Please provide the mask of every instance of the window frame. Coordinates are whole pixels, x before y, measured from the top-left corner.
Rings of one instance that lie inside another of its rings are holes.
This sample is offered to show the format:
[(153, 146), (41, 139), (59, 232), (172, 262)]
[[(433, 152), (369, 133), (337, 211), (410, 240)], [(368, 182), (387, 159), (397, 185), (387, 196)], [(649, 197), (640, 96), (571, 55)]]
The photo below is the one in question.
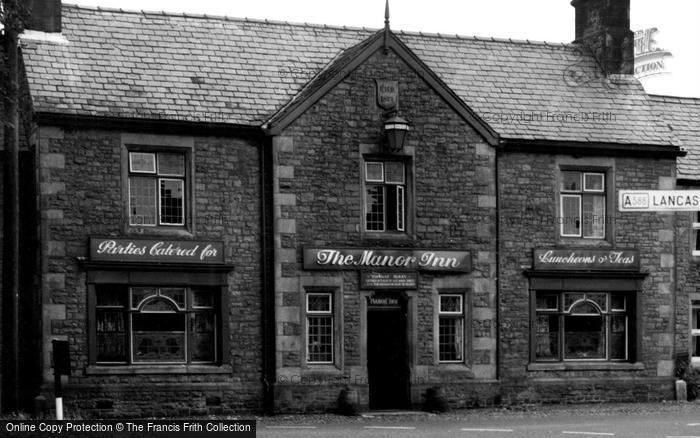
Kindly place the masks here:
[(691, 225), (692, 236), (691, 247), (691, 255), (695, 257), (700, 257), (700, 212), (693, 212), (694, 219)]
[[(458, 364), (465, 363), (467, 350), (466, 335), (467, 332), (466, 327), (467, 322), (466, 318), (465, 299), (465, 294), (452, 291), (446, 291), (437, 293), (438, 304), (437, 302), (437, 325), (438, 333), (436, 334), (437, 342), (437, 358), (439, 364)], [(452, 360), (446, 360), (441, 358), (440, 344), (440, 329), (442, 321), (446, 319), (461, 321), (461, 358)], [(442, 297), (459, 297), (460, 301), (460, 311), (444, 311), (442, 308)]]
[[(90, 285), (89, 314), (89, 323), (88, 335), (91, 339), (90, 346), (89, 363), (98, 367), (113, 366), (124, 367), (155, 368), (165, 366), (187, 367), (193, 365), (203, 365), (208, 366), (221, 365), (227, 360), (226, 347), (224, 340), (226, 335), (224, 307), (226, 300), (222, 298), (221, 287), (210, 285), (184, 286), (167, 284), (158, 286), (138, 284), (137, 285), (100, 283)], [(138, 361), (134, 359), (134, 351), (133, 338), (134, 334), (133, 319), (134, 314), (173, 314), (184, 315), (184, 361)], [(99, 349), (97, 325), (98, 321), (98, 312), (102, 309), (121, 309), (125, 332), (125, 361), (100, 361), (96, 353)], [(212, 361), (194, 360), (192, 356), (194, 349), (192, 348), (194, 340), (195, 314), (213, 314), (214, 338), (213, 337), (214, 357)], [(108, 306), (98, 305), (97, 298), (101, 287), (117, 287), (124, 296), (124, 306)], [(212, 305), (206, 307), (194, 306), (193, 292), (200, 289), (209, 289), (212, 299)], [(172, 303), (174, 311), (142, 310), (144, 306), (155, 299), (164, 299)], [(138, 303), (132, 303), (132, 289), (139, 287), (154, 288), (157, 294), (145, 297)], [(179, 306), (172, 298), (161, 294), (161, 289), (183, 289), (185, 293), (184, 307)]]
[[(123, 185), (126, 213), (125, 222), (127, 230), (132, 230), (168, 232), (169, 230), (175, 232), (182, 230), (190, 232), (193, 228), (193, 217), (194, 200), (193, 191), (194, 171), (193, 148), (189, 147), (133, 144), (123, 144), (124, 162), (124, 169), (123, 176), (125, 181)], [(138, 177), (152, 179), (155, 185), (155, 224), (145, 224), (132, 221), (131, 206), (132, 177)], [(182, 220), (178, 223), (163, 222), (162, 217), (162, 181), (171, 180), (181, 182), (182, 192)], [(159, 173), (158, 154), (177, 154), (182, 156), (184, 166), (182, 174), (164, 173)], [(154, 158), (153, 170), (136, 171), (132, 170), (132, 154), (152, 154)]]
[[(412, 219), (413, 203), (411, 199), (413, 189), (411, 164), (413, 157), (404, 155), (363, 155), (361, 162), (361, 185), (362, 189), (361, 198), (362, 202), (361, 213), (361, 226), (362, 232), (369, 237), (396, 236), (407, 235), (412, 227)], [(368, 197), (368, 188), (373, 187), (382, 187), (383, 199), (382, 228), (374, 230), (368, 229), (367, 213)], [(395, 215), (396, 229), (387, 229), (388, 207), (387, 186), (396, 187), (395, 204)], [(402, 182), (387, 182), (386, 163), (400, 163), (402, 167)], [(382, 163), (382, 180), (369, 178), (368, 166), (374, 163)], [(402, 211), (399, 210), (402, 205)]]
[[(537, 364), (574, 363), (590, 362), (597, 363), (630, 363), (634, 361), (635, 340), (633, 334), (633, 326), (636, 322), (636, 316), (634, 310), (635, 304), (629, 301), (637, 298), (630, 292), (612, 291), (606, 291), (540, 290), (531, 292), (530, 354), (530, 362)], [(603, 324), (605, 328), (605, 358), (566, 358), (566, 316), (600, 316), (603, 320)], [(541, 359), (537, 357), (538, 334), (537, 318), (543, 315), (556, 315), (558, 323), (557, 346), (557, 357), (550, 359)], [(625, 316), (625, 339), (624, 358), (611, 358), (611, 342), (613, 318), (617, 316)], [(538, 294), (557, 296), (557, 309), (547, 308), (539, 308), (537, 304)], [(573, 312), (574, 308), (581, 303), (592, 303), (601, 312), (594, 314), (586, 314)], [(605, 309), (601, 309), (597, 302), (587, 297), (594, 294), (606, 294), (606, 300)], [(612, 308), (612, 302), (615, 295), (624, 297), (624, 309)], [(581, 294), (582, 298), (572, 301), (567, 309), (565, 294)]]
[[(609, 181), (611, 181), (609, 169), (566, 166), (562, 166), (559, 170), (557, 181), (557, 191), (558, 195), (557, 216), (560, 222), (558, 233), (558, 239), (575, 239), (584, 241), (595, 242), (605, 241), (609, 239), (611, 230), (606, 217), (610, 207), (608, 204), (612, 198), (610, 193)], [(594, 196), (602, 196), (603, 200), (602, 224), (603, 228), (602, 236), (586, 236), (584, 232), (584, 225), (585, 217), (583, 197), (587, 194)], [(579, 225), (577, 234), (565, 234), (566, 217), (564, 214), (564, 197), (578, 198), (578, 219)], [(579, 183), (580, 187), (576, 190), (567, 189), (563, 187), (564, 174), (568, 172), (575, 172), (579, 174)], [(587, 177), (598, 176), (602, 177), (602, 189), (586, 189)]]
[[(324, 365), (330, 365), (335, 364), (336, 358), (336, 346), (337, 340), (335, 339), (336, 335), (335, 310), (335, 299), (333, 291), (308, 291), (304, 294), (305, 310), (305, 316), (304, 353), (305, 363), (311, 366)], [(310, 335), (310, 326), (309, 319), (315, 317), (328, 317), (330, 320), (330, 328), (331, 338), (330, 351), (331, 357), (329, 361), (314, 361), (310, 360), (311, 354), (309, 341)], [(316, 310), (309, 310), (309, 296), (327, 296), (329, 299), (329, 309), (320, 311)]]
[[(700, 368), (700, 350), (697, 356), (693, 355), (694, 347), (698, 341), (696, 338), (700, 339), (700, 295), (691, 297), (690, 301), (689, 336), (690, 345), (689, 354), (691, 365), (695, 368)], [(696, 311), (695, 321), (698, 326), (698, 328), (693, 327), (694, 314)]]

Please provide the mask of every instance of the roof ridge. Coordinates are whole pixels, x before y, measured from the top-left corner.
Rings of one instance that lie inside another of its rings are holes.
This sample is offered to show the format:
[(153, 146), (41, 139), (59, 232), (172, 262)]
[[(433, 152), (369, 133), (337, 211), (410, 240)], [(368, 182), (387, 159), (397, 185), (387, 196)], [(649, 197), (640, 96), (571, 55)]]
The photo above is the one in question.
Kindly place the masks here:
[(257, 18), (227, 16), (227, 15), (204, 14), (184, 12), (178, 12), (159, 10), (136, 10), (117, 8), (63, 3), (63, 7), (96, 11), (101, 12), (113, 12), (125, 14), (140, 15), (150, 15), (202, 19), (209, 19), (234, 22), (242, 22), (271, 24), (276, 25), (299, 26), (315, 28), (346, 30), (352, 30), (370, 32), (376, 32), (381, 28), (372, 28), (361, 26), (331, 25), (319, 23), (298, 22)]
[(410, 31), (398, 30), (392, 32), (404, 35), (439, 38), (442, 39), (451, 39), (468, 40), (503, 43), (529, 45), (542, 45), (550, 47), (571, 47), (576, 45), (575, 43), (553, 42), (534, 40), (523, 40), (511, 38), (499, 37), (486, 37), (475, 35), (449, 34), (418, 31)]
[[(166, 16), (187, 18), (220, 20), (234, 22), (242, 22), (305, 27), (314, 28), (375, 32), (381, 29), (362, 26), (331, 25), (327, 24), (264, 19), (244, 17), (235, 17), (223, 15), (216, 15), (166, 11), (144, 10), (132, 10), (97, 6), (81, 5), (70, 3), (63, 3), (63, 7), (104, 12), (113, 12), (125, 14)], [(474, 35), (450, 34), (400, 30), (392, 30), (392, 32), (402, 35), (428, 37), (446, 39), (469, 40), (500, 43), (554, 47), (572, 47), (574, 43), (540, 41), (527, 39), (523, 40), (511, 38), (485, 37)]]

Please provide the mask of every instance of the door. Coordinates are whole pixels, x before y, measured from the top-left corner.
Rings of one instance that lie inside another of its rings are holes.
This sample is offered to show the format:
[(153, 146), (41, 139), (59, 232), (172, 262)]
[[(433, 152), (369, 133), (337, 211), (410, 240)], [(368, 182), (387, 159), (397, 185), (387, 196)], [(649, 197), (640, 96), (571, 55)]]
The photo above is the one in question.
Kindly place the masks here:
[(367, 317), (368, 326), (367, 339), (367, 358), (369, 385), (370, 409), (376, 410), (397, 409), (405, 409), (410, 408), (410, 370), (408, 360), (407, 324), (405, 300), (401, 300), (398, 305), (373, 305), (372, 301), (377, 302), (375, 298), (370, 298)]

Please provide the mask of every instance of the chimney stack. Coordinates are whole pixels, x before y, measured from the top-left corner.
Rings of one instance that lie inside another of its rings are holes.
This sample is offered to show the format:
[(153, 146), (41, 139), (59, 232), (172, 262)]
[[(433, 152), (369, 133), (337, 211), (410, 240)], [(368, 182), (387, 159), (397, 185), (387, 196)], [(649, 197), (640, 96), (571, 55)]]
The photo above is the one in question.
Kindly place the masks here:
[(630, 28), (630, 0), (574, 0), (570, 3), (576, 10), (576, 38), (574, 43), (582, 44), (591, 49), (602, 67), (605, 74), (610, 75), (619, 74), (630, 75), (634, 74), (634, 34)]
[(24, 29), (50, 33), (61, 33), (61, 0), (23, 0), (22, 2), (28, 13), (28, 19)]

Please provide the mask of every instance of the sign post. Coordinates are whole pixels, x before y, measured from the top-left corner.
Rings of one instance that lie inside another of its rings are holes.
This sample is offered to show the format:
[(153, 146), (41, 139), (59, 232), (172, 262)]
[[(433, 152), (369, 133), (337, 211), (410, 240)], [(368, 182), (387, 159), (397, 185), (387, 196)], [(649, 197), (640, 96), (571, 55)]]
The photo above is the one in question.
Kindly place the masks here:
[(58, 340), (52, 340), (53, 352), (54, 377), (55, 391), (56, 420), (63, 420), (63, 409), (62, 392), (61, 375), (70, 375), (70, 364), (69, 345), (68, 341)]

